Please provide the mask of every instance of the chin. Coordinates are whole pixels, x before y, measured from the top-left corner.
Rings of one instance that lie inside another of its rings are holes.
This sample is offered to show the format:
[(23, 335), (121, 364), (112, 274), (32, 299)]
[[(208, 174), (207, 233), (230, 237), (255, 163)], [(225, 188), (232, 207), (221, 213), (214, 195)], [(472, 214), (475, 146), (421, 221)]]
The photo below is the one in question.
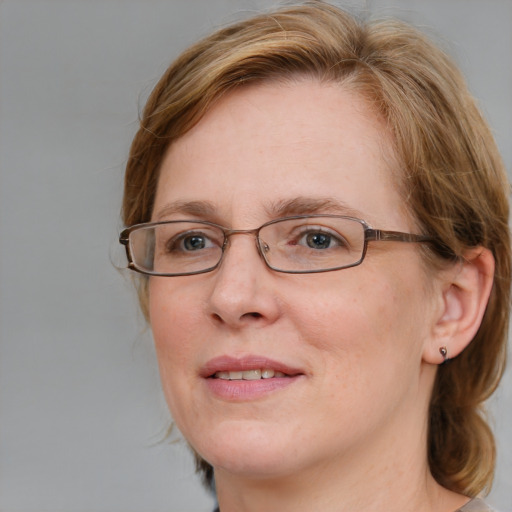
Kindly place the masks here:
[(286, 438), (294, 439), (290, 436), (276, 435), (276, 427), (258, 428), (245, 422), (232, 428), (219, 428), (220, 432), (212, 429), (208, 436), (204, 436), (196, 443), (192, 440), (192, 445), (197, 452), (216, 469), (221, 469), (230, 473), (245, 477), (262, 478), (274, 477), (286, 474), (287, 469), (284, 465), (290, 465), (289, 471), (296, 471), (296, 464), (292, 463), (290, 455), (297, 449), (287, 445)]

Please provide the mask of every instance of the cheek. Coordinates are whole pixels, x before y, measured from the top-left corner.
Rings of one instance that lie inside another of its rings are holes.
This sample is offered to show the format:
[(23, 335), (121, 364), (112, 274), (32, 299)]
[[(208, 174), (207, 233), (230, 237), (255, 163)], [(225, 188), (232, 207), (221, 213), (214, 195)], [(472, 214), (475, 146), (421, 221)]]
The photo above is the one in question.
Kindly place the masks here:
[(311, 299), (301, 304), (295, 303), (295, 310), (300, 312), (296, 317), (295, 324), (300, 327), (301, 337), (312, 350), (312, 357), (319, 358), (320, 364), (314, 366), (322, 371), (315, 376), (319, 381), (318, 394), (314, 399), (311, 409), (322, 408), (318, 413), (323, 415), (325, 424), (344, 425), (350, 430), (349, 425), (360, 426), (363, 417), (370, 425), (375, 417), (384, 417), (396, 408), (406, 394), (414, 389), (421, 360), (421, 301), (417, 291), (405, 281), (398, 287), (396, 281), (377, 277), (364, 281), (345, 277), (338, 287), (325, 286), (321, 292), (310, 290), (305, 294)]
[(166, 345), (181, 344), (180, 338), (185, 338), (192, 335), (193, 326), (199, 321), (198, 297), (193, 296), (189, 287), (181, 285), (179, 278), (174, 278), (172, 283), (167, 282), (172, 278), (155, 278), (149, 282), (149, 310), (150, 322), (157, 347)]
[(308, 283), (305, 279), (299, 295), (288, 293), (295, 301), (287, 303), (287, 311), (294, 315), (293, 322), (300, 330), (301, 338), (316, 349), (335, 378), (345, 381), (351, 375), (355, 377), (354, 373), (367, 374), (369, 380), (374, 375), (388, 372), (405, 357), (415, 357), (420, 359), (421, 350), (422, 310), (425, 306), (421, 293), (413, 282), (403, 278), (383, 277), (382, 272), (373, 274), (368, 265), (362, 274), (356, 269), (325, 280)]
[(200, 321), (199, 309), (197, 305), (198, 301), (192, 297), (190, 293), (185, 293), (186, 287), (180, 287), (178, 283), (173, 282), (171, 288), (170, 283), (157, 278), (150, 282), (149, 291), (149, 310), (150, 322), (158, 360), (163, 386), (167, 396), (174, 385), (183, 381), (182, 370), (193, 366), (198, 353), (198, 345), (205, 341), (197, 334), (197, 327)]
[[(307, 338), (326, 351), (346, 350), (364, 350), (366, 344), (361, 344), (361, 339), (368, 338), (370, 333), (378, 334), (389, 329), (392, 325), (395, 304), (398, 308), (397, 297), (393, 289), (383, 280), (373, 279), (366, 273), (363, 280), (358, 278), (358, 274), (344, 275), (340, 272), (334, 280), (331, 276), (320, 281), (302, 284), (300, 295), (291, 292), (287, 295), (293, 299), (287, 304), (287, 309), (295, 318), (295, 323), (302, 326)], [(372, 337), (366, 341), (371, 341)]]
[(186, 432), (191, 428), (186, 425), (195, 424), (201, 418), (200, 401), (196, 395), (197, 359), (204, 349), (204, 345), (207, 341), (207, 332), (199, 332), (200, 323), (204, 326), (204, 319), (199, 313), (199, 297), (190, 292), (190, 286), (179, 284), (179, 278), (170, 283), (168, 278), (150, 280), (149, 293), (149, 304), (150, 322), (155, 345), (162, 387), (173, 421), (182, 432)]

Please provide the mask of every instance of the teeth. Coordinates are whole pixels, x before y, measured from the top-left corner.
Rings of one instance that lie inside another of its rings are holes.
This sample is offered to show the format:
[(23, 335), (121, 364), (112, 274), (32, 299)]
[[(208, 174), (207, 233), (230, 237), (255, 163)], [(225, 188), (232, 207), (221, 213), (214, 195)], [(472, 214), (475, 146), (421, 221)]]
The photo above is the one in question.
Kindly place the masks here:
[(254, 370), (244, 371), (242, 377), (245, 380), (257, 380), (261, 379), (261, 370), (257, 369), (258, 370)]
[(275, 371), (272, 369), (252, 369), (254, 370), (240, 371), (220, 371), (215, 373), (214, 377), (219, 379), (228, 380), (254, 380), (274, 378), (285, 377), (285, 375), (283, 372)]

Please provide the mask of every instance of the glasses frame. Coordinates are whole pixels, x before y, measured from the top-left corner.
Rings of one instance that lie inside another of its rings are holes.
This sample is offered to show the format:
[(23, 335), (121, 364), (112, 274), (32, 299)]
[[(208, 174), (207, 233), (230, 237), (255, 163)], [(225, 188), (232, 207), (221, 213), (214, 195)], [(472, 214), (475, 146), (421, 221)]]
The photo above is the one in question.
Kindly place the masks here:
[[(310, 215), (299, 215), (280, 218), (269, 221), (257, 228), (244, 230), (233, 230), (212, 222), (189, 219), (142, 223), (133, 225), (122, 230), (119, 237), (119, 243), (125, 246), (129, 269), (150, 276), (173, 277), (202, 274), (210, 272), (219, 267), (223, 260), (230, 236), (239, 234), (254, 235), (258, 253), (268, 268), (277, 272), (291, 274), (306, 274), (330, 272), (358, 266), (362, 263), (366, 255), (368, 243), (377, 241), (390, 242), (423, 243), (438, 243), (436, 239), (429, 236), (402, 232), (377, 229), (373, 228), (364, 220), (349, 216), (325, 214), (312, 214)], [(362, 225), (364, 230), (364, 244), (360, 259), (354, 263), (333, 268), (313, 270), (283, 270), (272, 266), (267, 260), (264, 253), (263, 242), (259, 237), (260, 231), (267, 226), (284, 221), (301, 219), (305, 218), (335, 218), (355, 221)], [(138, 229), (184, 222), (188, 222), (219, 228), (223, 233), (224, 237), (221, 256), (215, 265), (202, 270), (183, 273), (164, 273), (148, 271), (137, 267), (134, 262), (129, 243), (130, 234)]]

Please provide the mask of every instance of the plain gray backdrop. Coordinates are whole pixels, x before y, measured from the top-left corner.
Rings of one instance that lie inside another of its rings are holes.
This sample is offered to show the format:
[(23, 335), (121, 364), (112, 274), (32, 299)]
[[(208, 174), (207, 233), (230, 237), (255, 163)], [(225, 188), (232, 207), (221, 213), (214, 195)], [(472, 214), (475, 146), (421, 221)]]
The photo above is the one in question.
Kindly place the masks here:
[[(169, 418), (160, 390), (151, 337), (138, 311), (129, 280), (114, 269), (111, 260), (115, 259), (124, 162), (137, 125), (137, 110), (173, 57), (198, 37), (241, 16), (277, 4), (273, 1), (193, 0), (0, 0), (0, 451), (0, 511), (5, 512), (74, 512), (209, 511), (212, 503), (194, 475), (190, 457), (182, 443), (162, 442)], [(362, 0), (351, 4), (380, 16), (394, 15), (414, 22), (440, 41), (458, 61), (493, 128), (510, 173), (512, 165), (512, 0)], [(512, 512), (512, 380), (510, 369), (491, 406), (498, 437), (499, 457), (495, 487), (489, 501), (504, 512)]]

